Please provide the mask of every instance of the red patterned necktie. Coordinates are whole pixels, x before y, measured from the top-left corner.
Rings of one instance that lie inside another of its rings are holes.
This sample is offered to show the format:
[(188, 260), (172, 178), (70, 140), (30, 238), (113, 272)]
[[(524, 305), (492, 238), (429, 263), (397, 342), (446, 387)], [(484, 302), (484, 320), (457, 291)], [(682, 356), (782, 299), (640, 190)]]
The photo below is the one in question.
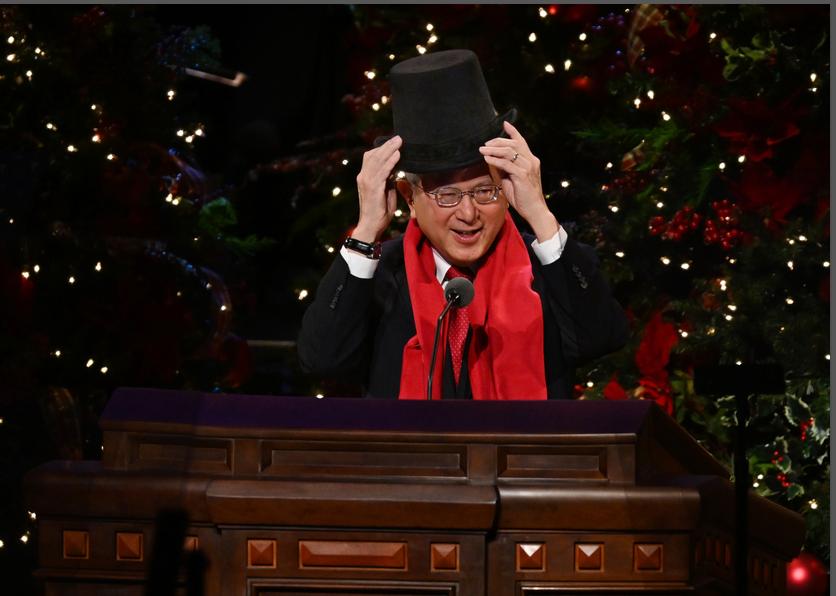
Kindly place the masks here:
[[(448, 329), (448, 342), (450, 347), (455, 382), (458, 386), (463, 358), (463, 352), (470, 324), (469, 321), (469, 307), (466, 306), (461, 308), (454, 307), (450, 313), (450, 317)], [(473, 277), (469, 272), (463, 272), (455, 267), (451, 266), (445, 277), (448, 280), (458, 277), (463, 277), (472, 281)]]

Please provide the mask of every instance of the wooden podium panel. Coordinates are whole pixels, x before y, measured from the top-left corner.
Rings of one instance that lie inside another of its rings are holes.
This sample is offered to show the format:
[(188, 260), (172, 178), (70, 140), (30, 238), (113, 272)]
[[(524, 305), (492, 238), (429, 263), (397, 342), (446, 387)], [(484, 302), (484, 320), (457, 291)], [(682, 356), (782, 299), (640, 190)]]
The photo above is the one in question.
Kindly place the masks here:
[[(104, 447), (102, 462), (50, 462), (30, 472), (25, 481), (29, 508), (38, 514), (39, 575), (49, 595), (162, 593), (249, 596), (335, 595), (460, 596), (514, 596), (556, 594), (733, 594), (734, 498), (727, 471), (652, 402), (423, 402), (209, 394), (126, 388), (114, 393), (103, 415)], [(786, 563), (799, 552), (804, 532), (801, 516), (751, 494), (749, 582), (752, 594), (785, 594)]]

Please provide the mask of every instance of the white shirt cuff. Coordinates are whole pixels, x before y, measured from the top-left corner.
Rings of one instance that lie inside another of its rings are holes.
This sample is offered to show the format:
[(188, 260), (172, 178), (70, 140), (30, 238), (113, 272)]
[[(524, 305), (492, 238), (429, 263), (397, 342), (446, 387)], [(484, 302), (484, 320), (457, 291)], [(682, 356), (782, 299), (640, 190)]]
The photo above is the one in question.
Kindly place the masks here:
[(363, 255), (341, 246), (340, 253), (347, 263), (351, 275), (363, 279), (372, 279), (379, 263), (379, 259), (371, 259)]
[(562, 253), (568, 238), (568, 234), (561, 225), (556, 234), (551, 238), (541, 243), (535, 239), (531, 244), (532, 248), (542, 265), (548, 265), (559, 259)]

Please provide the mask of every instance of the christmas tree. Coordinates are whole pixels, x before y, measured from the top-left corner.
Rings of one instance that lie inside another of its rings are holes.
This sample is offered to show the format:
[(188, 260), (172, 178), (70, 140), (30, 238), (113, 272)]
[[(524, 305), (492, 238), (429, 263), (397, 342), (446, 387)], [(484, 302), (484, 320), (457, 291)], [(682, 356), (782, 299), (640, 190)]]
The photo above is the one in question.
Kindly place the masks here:
[(6, 315), (0, 325), (0, 366), (5, 388), (0, 403), (0, 450), (3, 470), (0, 536), (0, 562), (7, 584), (28, 593), (33, 585), (28, 577), (34, 557), (30, 542), (38, 514), (24, 509), (20, 481), (27, 470), (47, 459), (99, 458), (98, 415), (114, 387), (132, 385), (206, 389), (237, 387), (246, 350), (231, 332), (231, 296), (220, 273), (251, 255), (265, 243), (258, 238), (236, 236), (236, 213), (225, 193), (194, 165), (194, 150), (210, 131), (194, 110), (186, 73), (217, 68), (219, 47), (206, 28), (160, 28), (151, 9), (138, 7), (6, 7), (0, 8), (0, 28), (5, 51), (0, 77), (0, 101), (4, 115), (0, 161), (0, 302)]

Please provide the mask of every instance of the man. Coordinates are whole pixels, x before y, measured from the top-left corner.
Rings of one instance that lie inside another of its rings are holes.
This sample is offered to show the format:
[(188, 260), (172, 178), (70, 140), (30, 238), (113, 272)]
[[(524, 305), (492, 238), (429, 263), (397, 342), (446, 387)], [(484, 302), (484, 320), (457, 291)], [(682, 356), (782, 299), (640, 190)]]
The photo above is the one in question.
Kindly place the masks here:
[[(445, 326), (447, 339), (436, 359), (432, 398), (515, 399), (571, 398), (574, 369), (578, 362), (621, 348), (627, 337), (627, 322), (598, 269), (595, 252), (569, 238), (547, 206), (542, 191), (539, 162), (514, 124), (515, 110), (497, 116), (475, 53), (465, 50), (450, 50), (411, 58), (392, 67), (390, 77), (395, 135), (365, 153), (358, 179), (359, 221), (319, 286), (314, 301), (305, 314), (298, 342), (299, 359), (306, 372), (333, 377), (361, 374), (369, 397), (425, 399), (436, 321), (445, 304), (443, 288), (451, 274), (472, 277), (476, 294), (469, 307), (452, 310)], [(410, 209), (410, 220), (404, 236), (381, 244), (379, 240), (392, 220), (397, 202), (396, 189), (388, 184), (394, 171), (406, 172), (394, 184)], [(536, 237), (523, 239), (510, 216), (509, 205), (527, 222)]]

